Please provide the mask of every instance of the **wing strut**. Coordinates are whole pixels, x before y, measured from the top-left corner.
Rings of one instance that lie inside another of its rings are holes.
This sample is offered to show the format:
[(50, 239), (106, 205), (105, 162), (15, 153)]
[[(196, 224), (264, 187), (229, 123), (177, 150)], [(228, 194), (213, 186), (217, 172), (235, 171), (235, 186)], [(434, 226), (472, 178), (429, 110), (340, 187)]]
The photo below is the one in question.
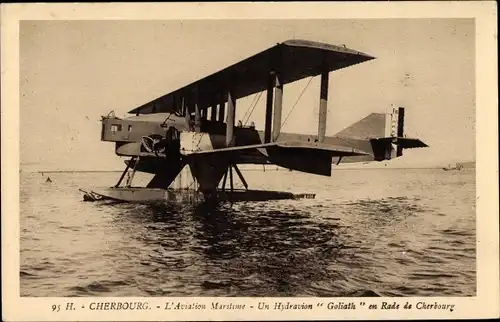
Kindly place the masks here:
[(329, 79), (329, 74), (328, 70), (325, 65), (323, 72), (321, 76), (320, 95), (319, 113), (318, 130), (318, 142), (324, 142), (326, 132), (327, 116), (328, 95)]

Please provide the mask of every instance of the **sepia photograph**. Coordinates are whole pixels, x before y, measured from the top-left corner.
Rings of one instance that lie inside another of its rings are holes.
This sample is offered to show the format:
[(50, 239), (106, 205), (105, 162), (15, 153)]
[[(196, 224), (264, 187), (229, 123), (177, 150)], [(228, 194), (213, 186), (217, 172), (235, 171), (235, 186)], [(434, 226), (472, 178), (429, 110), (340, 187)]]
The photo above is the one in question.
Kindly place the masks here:
[[(477, 119), (478, 85), (477, 19), (467, 17), (378, 18), (242, 19), (58, 19), (20, 19), (18, 32), (19, 98), (19, 245), (18, 286), (20, 298), (98, 298), (75, 306), (79, 310), (150, 310), (153, 304), (126, 298), (172, 298), (162, 302), (161, 310), (218, 310), (243, 311), (254, 306), (241, 302), (244, 298), (278, 298), (272, 302), (256, 302), (255, 310), (308, 311), (317, 305), (295, 299), (338, 298), (328, 303), (328, 310), (359, 310), (368, 298), (385, 298), (381, 309), (399, 309), (396, 299), (422, 298), (413, 304), (417, 310), (454, 312), (456, 303), (433, 298), (475, 298), (478, 294), (478, 242)], [(52, 303), (52, 311), (76, 309), (71, 302)], [(203, 298), (241, 298), (239, 302), (203, 302)], [(98, 299), (117, 298), (109, 303)]]
[(21, 248), (21, 295), (26, 296), (385, 296), (472, 296), (476, 295), (475, 200), (475, 154), (474, 19), (389, 19), (385, 20), (235, 21), (22, 21), (20, 26)]

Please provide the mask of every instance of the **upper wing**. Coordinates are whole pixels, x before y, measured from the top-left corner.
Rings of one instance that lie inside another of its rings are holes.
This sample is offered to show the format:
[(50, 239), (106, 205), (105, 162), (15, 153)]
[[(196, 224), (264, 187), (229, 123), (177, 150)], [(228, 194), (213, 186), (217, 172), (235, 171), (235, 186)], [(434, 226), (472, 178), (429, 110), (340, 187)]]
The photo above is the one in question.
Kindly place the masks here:
[(164, 112), (171, 112), (179, 108), (183, 99), (193, 103), (200, 103), (201, 107), (206, 104), (223, 102), (227, 101), (227, 93), (230, 87), (234, 100), (243, 97), (267, 90), (269, 72), (279, 70), (284, 84), (296, 81), (304, 78), (321, 74), (325, 68), (330, 72), (375, 58), (371, 56), (345, 47), (303, 40), (288, 40), (259, 53), (213, 74), (174, 91), (132, 110), (128, 113), (141, 114)]

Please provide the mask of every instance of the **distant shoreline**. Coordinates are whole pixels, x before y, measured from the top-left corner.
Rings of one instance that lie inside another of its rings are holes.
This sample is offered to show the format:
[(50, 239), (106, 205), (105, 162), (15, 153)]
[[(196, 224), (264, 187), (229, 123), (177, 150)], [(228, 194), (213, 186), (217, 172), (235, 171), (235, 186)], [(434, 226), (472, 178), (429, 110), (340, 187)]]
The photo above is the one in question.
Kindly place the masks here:
[[(474, 162), (458, 162), (450, 164), (447, 166), (438, 165), (428, 166), (406, 166), (408, 167), (400, 166), (375, 166), (367, 164), (365, 165), (353, 166), (345, 165), (335, 166), (331, 169), (334, 171), (345, 170), (397, 170), (395, 169), (403, 170), (416, 169), (414, 170), (433, 169), (443, 169), (452, 165), (456, 166), (461, 165), (463, 170), (476, 168), (476, 163)], [(120, 173), (124, 171), (122, 169), (114, 170), (47, 170), (21, 169), (20, 172), (37, 173), (107, 173)], [(288, 169), (279, 167), (275, 165), (266, 165), (265, 171), (291, 171)], [(243, 167), (239, 170), (246, 171), (264, 171), (263, 167), (255, 167), (247, 168)], [(293, 172), (299, 172), (298, 170)]]
[[(388, 168), (390, 167), (376, 167), (378, 168), (372, 167), (374, 168), (336, 168), (332, 171), (336, 171), (349, 170), (349, 171), (356, 170), (364, 170), (362, 171), (369, 170), (430, 170), (428, 169), (439, 170), (443, 167), (397, 167), (399, 168), (394, 167)], [(43, 174), (56, 173), (120, 173), (124, 170), (48, 170), (46, 171), (21, 171), (28, 173), (39, 173)], [(242, 172), (253, 171), (267, 172), (270, 171), (278, 171), (289, 172), (289, 169), (266, 169), (265, 171), (262, 169), (241, 169)], [(468, 169), (474, 169), (472, 168), (466, 168), (461, 171)], [(299, 171), (292, 171), (295, 172), (301, 172)]]

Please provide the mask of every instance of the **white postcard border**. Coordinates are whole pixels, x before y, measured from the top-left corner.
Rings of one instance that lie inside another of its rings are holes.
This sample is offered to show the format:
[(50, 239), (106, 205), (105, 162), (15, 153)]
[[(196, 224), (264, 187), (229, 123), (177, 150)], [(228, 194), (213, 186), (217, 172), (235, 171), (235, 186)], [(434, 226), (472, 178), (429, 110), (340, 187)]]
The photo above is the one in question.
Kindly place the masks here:
[[(2, 4), (1, 28), (2, 105), (2, 296), (4, 319), (17, 321), (110, 320), (228, 320), (365, 319), (487, 318), (499, 316), (499, 273), (498, 152), (497, 49), (496, 4), (492, 2), (461, 2), (358, 3), (214, 3), (142, 4), (137, 3), (115, 4)], [(477, 296), (468, 298), (447, 297), (415, 298), (192, 298), (21, 298), (19, 290), (19, 127), (19, 20), (125, 20), (192, 19), (309, 19), (313, 18), (350, 19), (425, 18), (476, 18), (476, 117), (477, 252)], [(213, 302), (245, 304), (248, 310), (163, 310), (167, 301), (195, 302), (209, 306)], [(124, 310), (99, 311), (87, 309), (91, 302), (118, 301), (123, 302), (146, 301), (151, 309), (139, 311)], [(312, 303), (314, 310), (257, 310), (258, 302), (270, 303), (288, 301), (299, 304)], [(418, 302), (453, 304), (455, 310), (419, 310), (414, 308)], [(397, 302), (401, 308), (397, 310), (368, 310), (369, 304), (379, 304), (384, 301), (390, 303)], [(357, 308), (353, 310), (337, 310), (327, 308), (330, 302), (356, 303)], [(406, 302), (412, 303), (414, 309), (403, 309)], [(53, 313), (53, 305), (60, 305), (61, 311)], [(66, 310), (68, 303), (73, 303), (74, 310)]]

